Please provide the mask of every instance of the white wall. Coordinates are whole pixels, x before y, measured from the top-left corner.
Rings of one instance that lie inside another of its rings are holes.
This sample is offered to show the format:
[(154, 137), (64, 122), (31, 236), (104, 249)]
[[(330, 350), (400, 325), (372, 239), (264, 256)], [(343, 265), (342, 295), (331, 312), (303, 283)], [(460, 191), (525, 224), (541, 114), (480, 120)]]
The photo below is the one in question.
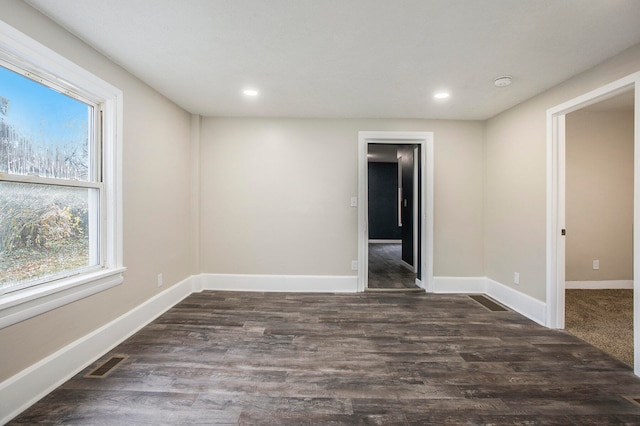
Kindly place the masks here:
[[(123, 179), (124, 265), (128, 268), (123, 285), (34, 318), (0, 330), (0, 382), (142, 303), (160, 291), (192, 274), (190, 260), (194, 254), (194, 249), (190, 243), (189, 218), (190, 159), (189, 155), (190, 115), (137, 79), (19, 0), (0, 0), (0, 19), (81, 66), (122, 90), (124, 94), (124, 118)], [(158, 289), (156, 278), (158, 273), (164, 273), (165, 287)]]
[[(609, 112), (582, 110), (571, 113), (566, 116), (566, 267), (565, 280), (574, 281), (633, 280), (632, 248), (633, 242), (633, 194), (634, 110)], [(592, 261), (598, 259), (600, 264), (598, 271), (592, 268)]]
[(357, 259), (357, 209), (350, 207), (350, 197), (357, 195), (358, 131), (433, 131), (435, 142), (435, 226), (434, 269), (437, 276), (483, 276), (482, 217), (482, 149), (483, 124), (478, 122), (413, 120), (204, 118), (202, 125), (201, 156), (201, 227), (200, 240), (201, 272), (229, 274), (322, 275), (356, 275), (351, 269), (351, 260)]
[[(485, 272), (489, 278), (514, 288), (541, 301), (546, 300), (546, 110), (610, 82), (640, 70), (640, 45), (638, 45), (571, 79), (562, 84), (488, 120), (486, 125), (484, 159), (485, 180), (484, 197), (484, 221)], [(520, 272), (520, 285), (512, 284), (514, 272)]]

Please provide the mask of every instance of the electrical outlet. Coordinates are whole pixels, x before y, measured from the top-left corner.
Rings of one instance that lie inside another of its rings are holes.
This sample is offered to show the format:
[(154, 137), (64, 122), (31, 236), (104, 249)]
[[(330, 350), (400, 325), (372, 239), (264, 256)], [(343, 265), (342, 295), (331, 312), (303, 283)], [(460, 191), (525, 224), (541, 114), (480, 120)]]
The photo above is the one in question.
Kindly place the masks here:
[(593, 270), (599, 270), (599, 260), (593, 260), (593, 267), (592, 265)]
[(520, 284), (520, 274), (518, 272), (514, 272), (514, 284)]
[(353, 271), (357, 271), (358, 269), (358, 261), (356, 260), (352, 260), (351, 267), (351, 268)]
[(163, 285), (163, 275), (161, 272), (157, 277), (157, 286), (160, 287)]

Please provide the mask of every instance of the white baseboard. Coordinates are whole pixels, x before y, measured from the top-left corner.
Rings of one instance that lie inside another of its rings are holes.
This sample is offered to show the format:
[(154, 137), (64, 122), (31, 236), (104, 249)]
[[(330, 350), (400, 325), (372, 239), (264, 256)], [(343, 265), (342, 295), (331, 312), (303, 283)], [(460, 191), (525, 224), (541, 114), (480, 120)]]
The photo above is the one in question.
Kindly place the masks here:
[(192, 278), (188, 278), (156, 295), (144, 303), (91, 333), (75, 341), (10, 378), (0, 384), (0, 405), (2, 409), (0, 415), (0, 424), (4, 424), (71, 378), (186, 297), (193, 292), (192, 285)]
[(634, 284), (633, 280), (606, 280), (602, 281), (565, 281), (565, 289), (634, 289)]
[(546, 303), (531, 297), (511, 287), (505, 285), (486, 277), (434, 277), (434, 293), (481, 293), (493, 298), (504, 305), (524, 316), (544, 326), (545, 322)]
[(541, 325), (545, 325), (546, 315), (546, 303), (525, 294), (513, 288), (493, 280), (489, 278), (485, 278), (486, 282), (485, 294), (489, 296), (522, 315), (536, 322)]
[(199, 274), (201, 275), (193, 275), (190, 277), (192, 292), (194, 293), (198, 293), (203, 291), (204, 290), (203, 286), (203, 282), (202, 278), (203, 274)]
[(358, 289), (358, 276), (338, 276), (274, 275), (249, 275), (227, 274), (201, 274), (199, 278), (202, 290), (235, 291), (283, 292), (337, 293), (356, 293)]

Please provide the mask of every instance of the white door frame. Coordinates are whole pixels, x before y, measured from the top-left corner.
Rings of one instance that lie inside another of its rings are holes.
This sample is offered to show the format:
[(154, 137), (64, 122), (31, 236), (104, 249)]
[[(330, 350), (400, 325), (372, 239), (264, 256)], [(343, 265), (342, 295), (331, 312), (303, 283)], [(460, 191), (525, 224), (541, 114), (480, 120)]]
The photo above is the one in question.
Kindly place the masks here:
[(420, 159), (418, 154), (420, 150), (415, 146), (413, 153), (414, 153), (413, 162), (413, 192), (412, 196), (414, 201), (413, 207), (413, 224), (414, 222), (412, 239), (413, 249), (413, 264), (414, 272), (418, 272), (418, 264), (420, 260), (418, 258), (419, 237), (418, 233), (419, 209), (418, 203), (414, 200), (419, 200), (419, 195), (418, 191), (420, 186), (419, 181)]
[(421, 233), (420, 237), (421, 251), (421, 280), (417, 283), (428, 292), (433, 292), (433, 234), (434, 222), (433, 218), (434, 194), (433, 176), (434, 172), (434, 141), (433, 132), (396, 132), (374, 131), (361, 131), (357, 134), (359, 139), (358, 200), (358, 291), (362, 292), (367, 288), (368, 274), (368, 164), (367, 160), (368, 144), (415, 144), (421, 146), (421, 156), (422, 172), (420, 177), (422, 186), (421, 203)]
[[(634, 142), (634, 224), (640, 223), (640, 72), (636, 72), (557, 106), (547, 110), (547, 227), (546, 231), (547, 251), (547, 302), (546, 325), (551, 328), (563, 329), (565, 325), (565, 239), (560, 235), (565, 226), (565, 116), (569, 113), (617, 95), (630, 89), (635, 89)], [(634, 373), (640, 375), (640, 317), (640, 274), (634, 274)], [(634, 226), (633, 244), (634, 250), (634, 271), (640, 271), (640, 226)]]

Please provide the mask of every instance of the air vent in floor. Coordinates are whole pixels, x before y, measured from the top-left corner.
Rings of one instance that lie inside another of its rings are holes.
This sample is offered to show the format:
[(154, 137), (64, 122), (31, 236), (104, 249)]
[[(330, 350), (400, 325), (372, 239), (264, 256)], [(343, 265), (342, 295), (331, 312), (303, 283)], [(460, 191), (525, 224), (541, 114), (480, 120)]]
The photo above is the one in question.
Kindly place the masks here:
[(469, 297), (482, 305), (490, 311), (495, 312), (508, 311), (506, 308), (497, 303), (485, 296), (481, 295), (470, 295)]
[(630, 402), (638, 407), (640, 407), (640, 397), (636, 396), (622, 396)]
[(90, 378), (103, 378), (107, 376), (110, 372), (124, 360), (126, 359), (126, 356), (113, 356), (100, 366), (83, 377)]

